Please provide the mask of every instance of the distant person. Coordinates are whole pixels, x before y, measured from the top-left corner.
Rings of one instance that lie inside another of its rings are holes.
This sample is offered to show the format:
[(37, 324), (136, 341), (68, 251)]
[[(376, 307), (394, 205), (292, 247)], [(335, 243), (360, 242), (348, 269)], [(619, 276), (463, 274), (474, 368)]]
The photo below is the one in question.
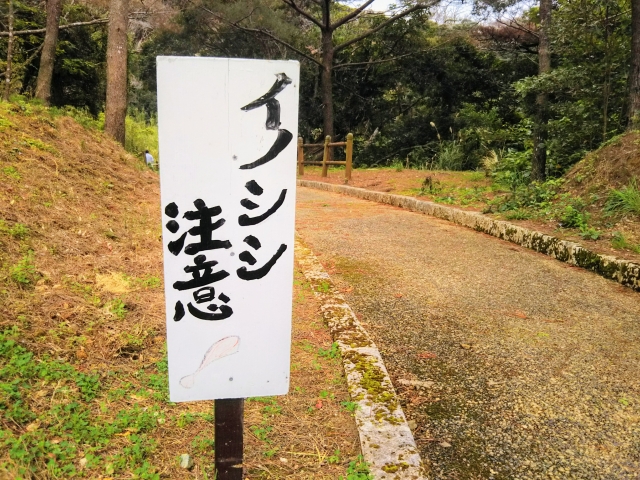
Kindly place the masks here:
[(146, 165), (150, 167), (150, 168), (154, 168), (155, 164), (155, 160), (153, 156), (150, 154), (148, 150), (145, 150), (145, 159)]

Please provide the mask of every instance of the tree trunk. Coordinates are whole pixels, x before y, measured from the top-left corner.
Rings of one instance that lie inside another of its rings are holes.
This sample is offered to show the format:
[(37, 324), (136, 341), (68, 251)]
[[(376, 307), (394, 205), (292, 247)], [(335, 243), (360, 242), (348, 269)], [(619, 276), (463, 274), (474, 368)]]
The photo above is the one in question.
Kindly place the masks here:
[(107, 53), (107, 75), (105, 119), (105, 131), (124, 146), (125, 140), (125, 120), (127, 108), (127, 53), (128, 47), (127, 36), (128, 0), (110, 0), (110, 6)]
[(631, 69), (629, 107), (629, 128), (634, 129), (639, 128), (640, 124), (640, 0), (631, 0), (632, 12), (632, 31), (631, 54)]
[(323, 62), (321, 82), (323, 107), (323, 126), (324, 136), (331, 136), (333, 141), (334, 131), (334, 114), (333, 107), (332, 84), (333, 58), (334, 56), (332, 36), (332, 32), (322, 32), (322, 64)]
[(7, 55), (5, 77), (5, 86), (3, 96), (4, 102), (9, 100), (12, 76), (12, 65), (14, 41), (14, 35), (13, 31), (14, 23), (14, 17), (13, 0), (9, 0), (8, 27), (8, 31), (9, 33), (8, 38)]
[[(532, 165), (531, 179), (535, 181), (544, 181), (546, 177), (546, 148), (548, 113), (548, 98), (546, 93), (541, 92), (536, 97), (536, 117), (533, 142), (534, 146)], [(539, 62), (539, 74), (544, 74), (551, 71), (551, 58), (549, 34), (549, 30), (551, 19), (552, 0), (540, 0), (539, 14), (540, 16), (540, 24), (538, 54)]]
[(51, 92), (51, 86), (59, 28), (59, 24), (62, 8), (62, 0), (47, 0), (46, 9), (46, 29), (40, 61), (35, 93), (35, 97), (43, 101), (44, 104), (48, 106), (50, 102)]

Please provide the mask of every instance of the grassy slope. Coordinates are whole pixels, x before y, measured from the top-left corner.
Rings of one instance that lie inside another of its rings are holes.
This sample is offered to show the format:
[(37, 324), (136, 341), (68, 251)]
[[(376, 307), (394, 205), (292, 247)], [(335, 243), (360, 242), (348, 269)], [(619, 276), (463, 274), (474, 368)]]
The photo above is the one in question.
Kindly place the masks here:
[[(157, 176), (100, 132), (85, 129), (69, 117), (54, 117), (45, 108), (0, 103), (0, 274), (0, 478), (212, 478), (213, 433), (211, 401), (175, 405), (167, 402), (164, 315), (161, 274), (161, 235)], [(357, 432), (341, 402), (348, 399), (344, 379), (336, 370), (339, 360), (318, 354), (332, 345), (321, 325), (314, 325), (313, 296), (302, 283), (295, 286), (297, 316), (319, 332), (315, 338), (294, 342), (293, 395), (247, 403), (247, 469), (256, 478), (268, 472), (293, 478), (338, 478), (358, 454)], [(188, 452), (196, 459), (196, 467), (189, 472), (178, 468), (177, 455)], [(326, 399), (322, 411), (314, 408), (318, 397)]]

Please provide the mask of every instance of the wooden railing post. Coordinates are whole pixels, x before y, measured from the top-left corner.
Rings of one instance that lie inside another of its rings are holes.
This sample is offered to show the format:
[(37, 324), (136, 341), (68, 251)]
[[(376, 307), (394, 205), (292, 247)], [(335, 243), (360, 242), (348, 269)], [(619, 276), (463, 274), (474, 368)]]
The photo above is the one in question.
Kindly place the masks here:
[(298, 175), (303, 176), (304, 174), (304, 158), (303, 143), (303, 139), (302, 137), (298, 137), (297, 153), (298, 169)]
[(353, 142), (353, 134), (349, 133), (347, 136), (346, 149), (346, 161), (345, 176), (347, 181), (351, 180), (352, 166)]
[(328, 173), (328, 166), (327, 162), (329, 158), (330, 149), (329, 145), (331, 141), (331, 137), (330, 136), (326, 136), (324, 144), (324, 148), (322, 166), (322, 177), (327, 177)]

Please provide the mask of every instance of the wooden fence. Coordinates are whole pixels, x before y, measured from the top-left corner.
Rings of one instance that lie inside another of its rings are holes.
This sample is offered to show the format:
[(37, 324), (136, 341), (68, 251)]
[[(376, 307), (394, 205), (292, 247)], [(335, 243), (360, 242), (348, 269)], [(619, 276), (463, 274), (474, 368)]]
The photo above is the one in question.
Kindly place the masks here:
[[(328, 169), (329, 165), (345, 165), (345, 176), (346, 180), (351, 180), (353, 145), (353, 133), (348, 133), (346, 142), (331, 142), (331, 136), (326, 136), (324, 144), (304, 144), (301, 137), (298, 138), (297, 160), (298, 166), (298, 175), (304, 176), (304, 165), (322, 165), (322, 177), (327, 177)], [(322, 161), (306, 161), (304, 158), (304, 149), (310, 147), (322, 147), (324, 148)], [(346, 147), (346, 159), (341, 161), (329, 160), (330, 149), (335, 147)]]

